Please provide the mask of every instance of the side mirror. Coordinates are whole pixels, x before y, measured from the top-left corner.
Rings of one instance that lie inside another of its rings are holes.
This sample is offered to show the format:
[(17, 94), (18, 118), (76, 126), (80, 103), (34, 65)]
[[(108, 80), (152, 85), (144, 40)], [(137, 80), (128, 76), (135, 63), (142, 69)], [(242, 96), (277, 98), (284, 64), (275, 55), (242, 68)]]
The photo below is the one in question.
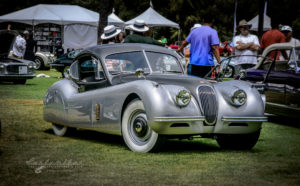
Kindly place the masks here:
[(78, 61), (74, 61), (76, 62), (73, 62), (69, 69), (69, 74), (71, 78), (78, 81), (79, 79), (78, 63)]

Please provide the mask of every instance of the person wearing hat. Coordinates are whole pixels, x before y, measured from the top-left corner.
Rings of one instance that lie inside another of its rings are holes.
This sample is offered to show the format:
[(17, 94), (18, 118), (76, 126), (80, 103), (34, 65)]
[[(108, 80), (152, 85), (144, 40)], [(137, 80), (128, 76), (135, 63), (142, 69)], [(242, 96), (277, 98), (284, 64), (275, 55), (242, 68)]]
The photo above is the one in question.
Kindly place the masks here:
[(259, 50), (260, 44), (259, 46), (259, 41), (257, 36), (249, 33), (249, 29), (250, 29), (252, 25), (247, 23), (247, 21), (243, 19), (239, 23), (239, 24), (236, 29), (240, 32), (240, 35), (235, 36), (233, 42), (235, 50), (235, 55), (237, 56), (235, 62), (235, 75), (239, 74), (240, 70), (245, 70), (249, 68), (251, 68), (257, 64), (257, 51)]
[[(13, 46), (13, 57), (23, 59), (25, 53), (26, 47), (26, 41), (22, 36), (21, 34), (17, 34), (19, 35), (17, 36)], [(25, 35), (27, 31), (25, 30), (23, 34)]]
[(293, 31), (291, 27), (287, 25), (283, 26), (282, 25), (281, 32), (285, 35), (286, 39), (286, 42), (290, 43), (294, 45), (300, 44), (300, 41), (297, 39), (292, 37), (292, 33)]
[(163, 44), (152, 38), (144, 35), (149, 29), (150, 28), (146, 26), (144, 21), (142, 20), (136, 20), (133, 25), (130, 25), (125, 28), (133, 31), (133, 34), (129, 35), (125, 38), (124, 43), (141, 43), (152, 44), (160, 46), (163, 46)]
[(120, 34), (121, 30), (122, 29), (118, 29), (113, 25), (109, 25), (104, 28), (104, 32), (101, 36), (102, 42), (102, 44), (111, 44), (116, 43), (116, 37)]

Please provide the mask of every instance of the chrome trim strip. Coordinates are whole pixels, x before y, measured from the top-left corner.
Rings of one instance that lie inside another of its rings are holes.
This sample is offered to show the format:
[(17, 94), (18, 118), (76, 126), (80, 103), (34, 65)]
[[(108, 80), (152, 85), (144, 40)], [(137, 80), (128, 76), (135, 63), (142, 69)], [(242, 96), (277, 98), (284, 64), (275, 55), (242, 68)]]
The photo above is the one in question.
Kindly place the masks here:
[(203, 116), (184, 116), (180, 117), (155, 117), (154, 120), (156, 122), (179, 122), (177, 121), (183, 122), (198, 121), (204, 121), (205, 119), (205, 117)]
[(236, 116), (238, 117), (230, 116), (223, 116), (222, 119), (222, 121), (231, 122), (236, 122), (236, 121), (240, 122), (238, 121), (243, 122), (264, 122), (268, 121), (268, 118), (266, 117), (242, 117)]

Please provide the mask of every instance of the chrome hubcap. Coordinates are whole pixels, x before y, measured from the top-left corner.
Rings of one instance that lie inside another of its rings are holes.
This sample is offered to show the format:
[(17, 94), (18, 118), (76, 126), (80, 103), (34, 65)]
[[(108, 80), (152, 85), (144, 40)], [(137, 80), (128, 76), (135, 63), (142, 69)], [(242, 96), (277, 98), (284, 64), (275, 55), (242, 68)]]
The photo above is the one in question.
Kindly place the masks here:
[(131, 115), (128, 127), (128, 129), (130, 137), (135, 144), (140, 145), (146, 144), (149, 139), (150, 139), (151, 135), (151, 130), (148, 125), (147, 122), (147, 117), (144, 111), (137, 111)]

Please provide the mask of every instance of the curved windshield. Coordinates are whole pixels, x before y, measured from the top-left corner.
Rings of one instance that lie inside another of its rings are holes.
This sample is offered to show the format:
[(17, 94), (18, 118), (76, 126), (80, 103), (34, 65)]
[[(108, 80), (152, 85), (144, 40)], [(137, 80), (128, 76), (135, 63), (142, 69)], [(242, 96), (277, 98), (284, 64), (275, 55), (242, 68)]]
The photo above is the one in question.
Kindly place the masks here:
[(108, 71), (111, 75), (116, 75), (122, 73), (135, 73), (137, 69), (143, 69), (145, 72), (149, 72), (149, 67), (144, 56), (142, 52), (128, 52), (126, 53), (122, 53), (110, 55), (105, 58), (105, 64)]
[(182, 70), (182, 68), (180, 66), (180, 62), (173, 56), (168, 54), (162, 53), (150, 52), (146, 52), (152, 71), (156, 73), (183, 73)]

